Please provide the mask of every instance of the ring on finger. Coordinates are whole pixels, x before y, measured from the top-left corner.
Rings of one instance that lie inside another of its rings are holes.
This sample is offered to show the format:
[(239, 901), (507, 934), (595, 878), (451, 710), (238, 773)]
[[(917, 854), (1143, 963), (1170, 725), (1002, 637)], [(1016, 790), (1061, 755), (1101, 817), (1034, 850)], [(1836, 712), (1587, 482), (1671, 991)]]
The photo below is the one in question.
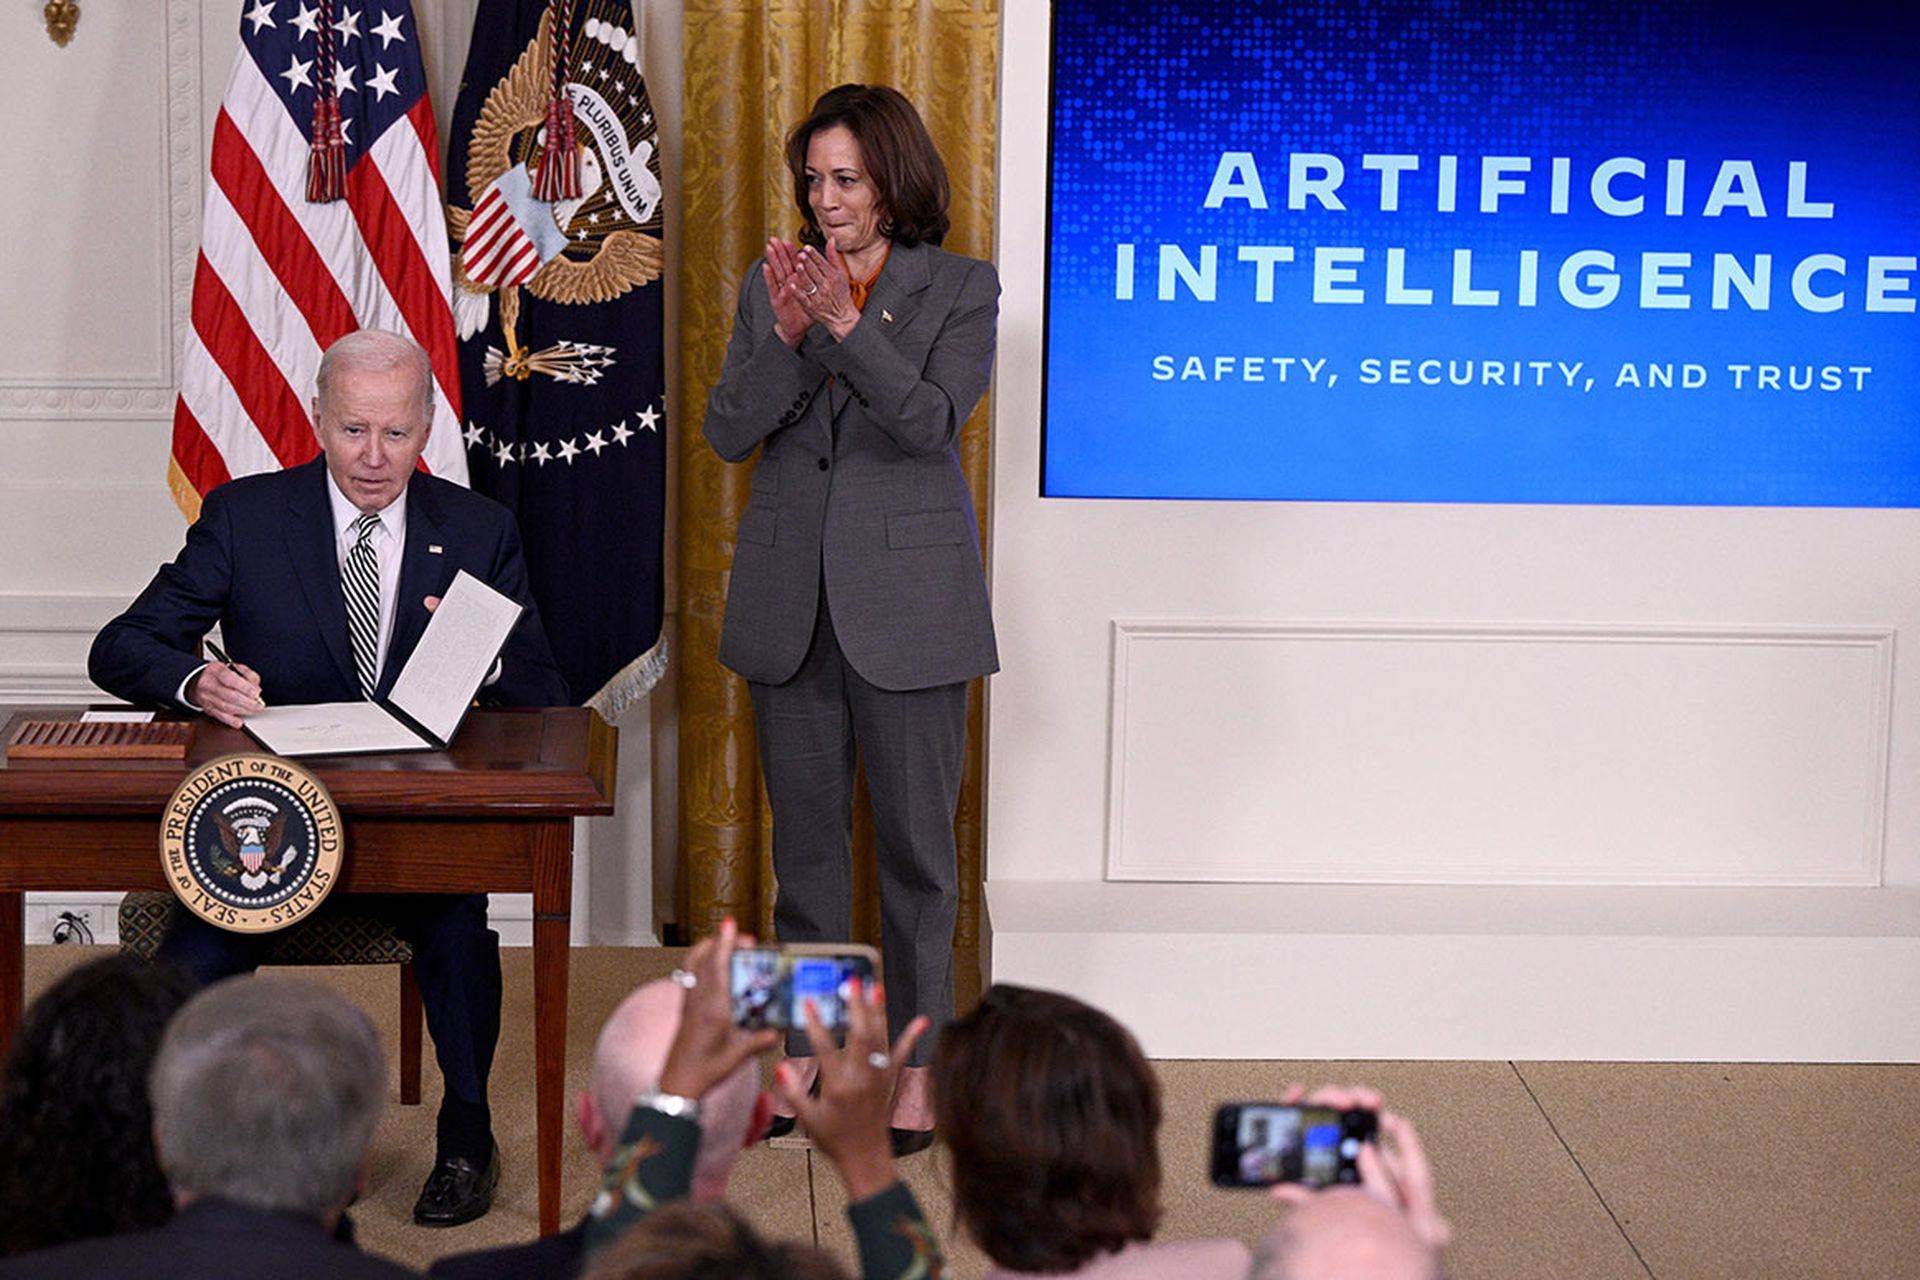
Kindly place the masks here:
[(809, 287), (806, 291), (807, 295), (810, 296), (817, 294), (819, 286), (815, 285)]
[(670, 980), (684, 989), (691, 990), (697, 985), (697, 975), (690, 971), (676, 967), (669, 975)]
[(872, 1051), (867, 1057), (868, 1064), (876, 1070), (883, 1071), (889, 1068), (891, 1064), (889, 1056), (885, 1053), (878, 1051)]

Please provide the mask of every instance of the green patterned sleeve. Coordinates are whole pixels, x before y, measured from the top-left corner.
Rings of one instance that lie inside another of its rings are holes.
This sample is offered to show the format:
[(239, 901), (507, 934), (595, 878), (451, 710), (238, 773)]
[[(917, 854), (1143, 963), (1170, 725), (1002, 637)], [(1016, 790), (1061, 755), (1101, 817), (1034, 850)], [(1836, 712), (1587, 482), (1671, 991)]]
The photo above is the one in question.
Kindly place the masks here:
[(648, 1107), (634, 1107), (603, 1178), (602, 1187), (592, 1206), (586, 1241), (586, 1254), (590, 1258), (659, 1206), (684, 1198), (689, 1194), (701, 1133), (695, 1121), (665, 1115)]
[(848, 1216), (858, 1245), (862, 1280), (940, 1280), (944, 1275), (944, 1258), (938, 1240), (905, 1182), (897, 1182), (882, 1192), (848, 1206)]

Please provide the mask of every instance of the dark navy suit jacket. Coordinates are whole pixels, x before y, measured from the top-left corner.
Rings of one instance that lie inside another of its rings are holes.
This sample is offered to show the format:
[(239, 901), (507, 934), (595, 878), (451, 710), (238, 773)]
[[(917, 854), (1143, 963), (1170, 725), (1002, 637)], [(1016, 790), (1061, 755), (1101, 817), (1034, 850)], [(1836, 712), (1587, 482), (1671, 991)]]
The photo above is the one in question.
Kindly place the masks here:
[[(214, 624), (220, 624), (228, 654), (259, 673), (267, 706), (360, 700), (352, 658), (323, 456), (296, 468), (237, 479), (210, 492), (180, 554), (160, 571), (127, 611), (100, 631), (90, 652), (89, 675), (101, 689), (132, 702), (174, 707), (182, 681), (204, 661), (193, 651)], [(378, 691), (387, 693), (429, 620), (424, 597), (443, 595), (461, 568), (527, 607), (503, 651), (500, 678), (480, 691), (483, 701), (504, 705), (564, 705), (570, 701), (533, 603), (514, 517), (503, 506), (451, 483), (416, 471), (409, 482), (406, 539), (393, 627)]]
[(417, 1275), (397, 1264), (359, 1251), (335, 1238), (315, 1219), (248, 1208), (221, 1201), (198, 1201), (179, 1212), (164, 1226), (148, 1231), (92, 1239), (0, 1260), (0, 1280), (189, 1280), (400, 1280)]

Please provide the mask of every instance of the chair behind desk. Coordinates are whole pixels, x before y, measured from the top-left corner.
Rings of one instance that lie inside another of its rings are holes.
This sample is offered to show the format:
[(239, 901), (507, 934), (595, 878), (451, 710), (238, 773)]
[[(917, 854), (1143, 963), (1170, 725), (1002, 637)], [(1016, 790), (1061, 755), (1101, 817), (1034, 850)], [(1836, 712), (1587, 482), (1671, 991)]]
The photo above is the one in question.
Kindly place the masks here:
[[(349, 914), (322, 914), (279, 932), (265, 963), (291, 965), (379, 964), (394, 963), (400, 965), (400, 1101), (406, 1105), (419, 1104), (420, 1092), (423, 1009), (409, 945), (384, 923), (371, 917)], [(173, 893), (132, 890), (124, 895), (118, 913), (120, 947), (147, 960), (155, 956), (175, 911), (181, 909)]]

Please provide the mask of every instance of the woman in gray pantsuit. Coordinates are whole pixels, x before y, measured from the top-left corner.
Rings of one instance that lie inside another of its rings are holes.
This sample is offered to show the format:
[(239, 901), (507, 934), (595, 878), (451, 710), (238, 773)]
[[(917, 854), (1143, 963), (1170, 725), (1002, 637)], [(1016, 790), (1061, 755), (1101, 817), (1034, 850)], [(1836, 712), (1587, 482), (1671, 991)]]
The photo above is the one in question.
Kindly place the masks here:
[[(786, 155), (803, 224), (798, 246), (776, 238), (743, 284), (724, 367), (708, 403), (703, 433), (721, 458), (740, 462), (760, 448), (739, 526), (719, 658), (749, 682), (773, 823), (779, 941), (846, 941), (851, 931), (851, 810), (856, 749), (868, 779), (876, 832), (889, 1022), (894, 1035), (922, 1013), (934, 1023), (903, 1072), (892, 1112), (897, 1150), (920, 1150), (932, 1140), (925, 1066), (939, 1027), (952, 1016), (952, 936), (957, 896), (953, 820), (963, 768), (967, 682), (998, 668), (973, 506), (958, 454), (961, 427), (989, 383), (1000, 287), (992, 265), (941, 251), (949, 193), (945, 168), (912, 104), (886, 86), (844, 85), (825, 93), (789, 137)], [(795, 1036), (788, 1053), (805, 1054), (805, 1040)], [(812, 1062), (796, 1061), (805, 1085)]]

